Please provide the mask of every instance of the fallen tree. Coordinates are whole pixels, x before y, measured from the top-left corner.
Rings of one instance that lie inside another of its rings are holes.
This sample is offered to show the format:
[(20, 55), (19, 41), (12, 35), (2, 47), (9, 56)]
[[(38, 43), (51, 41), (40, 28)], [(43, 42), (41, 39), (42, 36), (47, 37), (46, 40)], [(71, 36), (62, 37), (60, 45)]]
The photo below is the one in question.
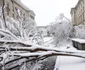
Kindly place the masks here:
[[(5, 70), (9, 70), (13, 69), (17, 67), (19, 67), (25, 63), (33, 61), (36, 61), (43, 60), (49, 57), (54, 56), (72, 56), (76, 57), (85, 58), (85, 52), (83, 51), (76, 50), (72, 51), (73, 50), (69, 51), (68, 49), (64, 49), (62, 50), (56, 47), (47, 47), (36, 45), (38, 44), (31, 43), (28, 41), (23, 41), (20, 39), (19, 39), (15, 36), (7, 31), (1, 30), (0, 31), (1, 37), (0, 42), (0, 68), (1, 68), (0, 70), (3, 70), (1, 69)], [(8, 40), (3, 39), (4, 36), (5, 37), (5, 36), (4, 33), (5, 35), (6, 33), (6, 37), (12, 36), (10, 37), (13, 37)], [(15, 40), (10, 40), (13, 39)], [(3, 35), (4, 35), (3, 37), (2, 34)]]
[[(30, 47), (27, 47), (27, 43), (26, 45), (23, 46), (25, 47), (22, 47), (18, 46), (20, 47), (16, 46), (18, 47), (13, 47), (12, 44), (15, 44), (15, 42), (10, 42), (9, 40), (9, 43), (5, 41), (3, 41), (1, 42), (0, 40), (1, 44), (3, 42), (8, 44), (7, 45), (7, 46), (0, 46), (0, 50), (2, 47), (4, 51), (3, 52), (1, 51), (2, 52), (0, 56), (0, 58), (2, 58), (0, 62), (1, 64), (0, 68), (1, 66), (3, 69), (3, 65), (6, 69), (7, 70), (12, 69), (16, 67), (16, 66), (20, 66), (22, 64), (26, 62), (31, 62), (29, 61), (38, 60), (36, 61), (41, 60), (42, 60), (52, 56), (71, 56), (76, 57), (85, 58), (85, 51), (76, 50), (74, 51), (69, 51), (68, 49), (64, 49), (62, 50), (58, 48), (54, 47), (47, 47), (41, 46), (34, 44)], [(14, 59), (8, 60), (9, 58), (13, 58), (11, 57), (17, 57)], [(12, 66), (8, 67), (10, 64), (10, 63), (14, 63)], [(9, 45), (8, 45), (9, 44), (11, 43), (11, 48)], [(17, 63), (16, 63), (13, 62), (19, 62)], [(22, 60), (24, 61), (19, 61)]]

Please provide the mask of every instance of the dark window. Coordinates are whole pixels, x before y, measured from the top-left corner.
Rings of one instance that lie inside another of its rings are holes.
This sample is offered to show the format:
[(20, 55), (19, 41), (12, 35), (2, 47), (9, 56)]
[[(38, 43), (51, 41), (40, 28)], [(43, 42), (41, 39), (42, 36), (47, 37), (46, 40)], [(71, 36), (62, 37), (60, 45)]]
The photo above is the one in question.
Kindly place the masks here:
[(14, 7), (12, 5), (12, 15), (14, 19)]
[(9, 4), (7, 4), (6, 10), (7, 12), (7, 14), (8, 16), (10, 11)]
[(18, 14), (18, 10), (15, 6), (16, 14), (16, 15), (17, 20), (19, 18)]
[(19, 18), (18, 14), (17, 16), (17, 20)]
[(22, 11), (20, 11), (20, 15), (22, 15)]
[(13, 3), (13, 0), (10, 1)]
[(23, 20), (25, 20), (25, 14), (23, 14)]
[(12, 10), (14, 13), (14, 6), (12, 6)]
[(16, 12), (17, 10), (17, 8), (15, 7)]
[(34, 21), (34, 18), (31, 14), (30, 16)]
[(12, 13), (13, 19), (14, 17), (14, 13)]

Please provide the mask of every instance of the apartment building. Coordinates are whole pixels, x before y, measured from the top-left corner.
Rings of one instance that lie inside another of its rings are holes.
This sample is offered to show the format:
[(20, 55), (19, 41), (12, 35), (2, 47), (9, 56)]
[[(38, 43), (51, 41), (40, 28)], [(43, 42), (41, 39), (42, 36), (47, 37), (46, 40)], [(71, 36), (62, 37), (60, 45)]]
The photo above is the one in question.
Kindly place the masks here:
[(16, 20), (23, 19), (21, 20), (26, 20), (26, 18), (29, 18), (33, 20), (35, 19), (35, 13), (27, 7), (19, 0), (0, 0), (0, 8), (2, 6), (3, 7), (4, 5), (4, 11), (5, 17), (8, 16), (14, 18)]
[(75, 7), (73, 8), (71, 8), (71, 11), (70, 14), (71, 12), (72, 22), (74, 26), (76, 25), (85, 24), (85, 0), (79, 0)]

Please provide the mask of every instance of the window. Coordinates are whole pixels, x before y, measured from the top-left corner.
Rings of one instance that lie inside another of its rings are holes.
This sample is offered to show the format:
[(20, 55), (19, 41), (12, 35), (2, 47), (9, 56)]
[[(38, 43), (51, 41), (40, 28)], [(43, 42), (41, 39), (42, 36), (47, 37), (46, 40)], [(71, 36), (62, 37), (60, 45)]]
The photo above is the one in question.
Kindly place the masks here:
[(16, 15), (17, 20), (19, 18), (18, 14), (18, 10), (15, 6), (16, 14)]
[(20, 9), (20, 15), (22, 15), (22, 11)]
[(14, 13), (12, 13), (13, 19), (14, 17)]
[(25, 20), (25, 12), (23, 15), (23, 20)]
[(14, 19), (14, 6), (12, 6), (12, 16)]
[(13, 3), (13, 0), (10, 1)]
[(19, 16), (17, 14), (17, 19), (19, 19)]
[(6, 10), (7, 12), (7, 14), (8, 16), (10, 11), (9, 4), (7, 4)]
[(31, 14), (30, 16), (34, 21), (34, 18)]
[(83, 12), (84, 10), (84, 5), (83, 7)]

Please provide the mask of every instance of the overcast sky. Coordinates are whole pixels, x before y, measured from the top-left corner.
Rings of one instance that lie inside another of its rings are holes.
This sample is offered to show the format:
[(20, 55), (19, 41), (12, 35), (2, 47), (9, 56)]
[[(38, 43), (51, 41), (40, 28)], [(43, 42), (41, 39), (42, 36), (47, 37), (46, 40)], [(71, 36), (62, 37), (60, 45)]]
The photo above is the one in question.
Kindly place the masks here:
[(70, 15), (70, 11), (71, 7), (73, 7), (77, 4), (78, 0), (21, 0), (26, 6), (35, 12), (36, 16), (35, 18), (37, 25), (41, 25), (39, 26), (44, 25), (46, 25), (54, 21), (55, 21), (56, 15), (57, 17), (59, 13), (64, 13), (64, 14), (67, 18), (71, 18)]

